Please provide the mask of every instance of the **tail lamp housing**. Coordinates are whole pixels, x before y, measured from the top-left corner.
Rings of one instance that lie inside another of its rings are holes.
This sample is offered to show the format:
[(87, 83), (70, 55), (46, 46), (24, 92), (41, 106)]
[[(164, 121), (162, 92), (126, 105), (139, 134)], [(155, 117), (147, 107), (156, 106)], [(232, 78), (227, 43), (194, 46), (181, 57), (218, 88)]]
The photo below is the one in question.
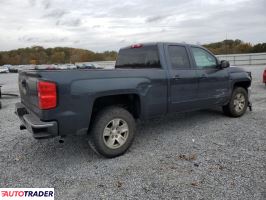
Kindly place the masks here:
[(144, 46), (141, 44), (135, 44), (131, 45), (131, 48), (142, 48)]
[(57, 93), (56, 84), (52, 82), (43, 81), (39, 81), (37, 86), (38, 92), (39, 108), (43, 110), (52, 109), (56, 107), (57, 105)]
[(263, 82), (266, 83), (266, 70), (265, 68), (263, 75)]

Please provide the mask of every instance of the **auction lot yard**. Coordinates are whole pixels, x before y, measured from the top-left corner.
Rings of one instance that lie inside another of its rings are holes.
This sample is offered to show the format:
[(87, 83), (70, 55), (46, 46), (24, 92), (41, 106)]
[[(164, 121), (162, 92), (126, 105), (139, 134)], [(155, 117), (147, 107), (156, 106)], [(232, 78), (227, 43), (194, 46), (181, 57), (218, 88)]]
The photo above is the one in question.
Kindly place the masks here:
[[(85, 136), (68, 137), (63, 145), (58, 142), (58, 138), (38, 141), (34, 139), (29, 132), (19, 130), (20, 123), (14, 112), (14, 105), (19, 99), (4, 96), (1, 100), (3, 107), (0, 112), (0, 187), (50, 187), (55, 188), (56, 199), (242, 199), (266, 199), (266, 87), (262, 82), (262, 73), (265, 66), (246, 66), (245, 69), (252, 72), (253, 78), (251, 100), (253, 104), (253, 112), (248, 111), (243, 117), (235, 119), (224, 116), (220, 109), (216, 109), (171, 115), (166, 117), (138, 124), (136, 138), (131, 148), (125, 155), (112, 159), (105, 159), (95, 154), (89, 147)], [(17, 82), (17, 74), (0, 74), (0, 84), (4, 84), (2, 92), (18, 93)]]

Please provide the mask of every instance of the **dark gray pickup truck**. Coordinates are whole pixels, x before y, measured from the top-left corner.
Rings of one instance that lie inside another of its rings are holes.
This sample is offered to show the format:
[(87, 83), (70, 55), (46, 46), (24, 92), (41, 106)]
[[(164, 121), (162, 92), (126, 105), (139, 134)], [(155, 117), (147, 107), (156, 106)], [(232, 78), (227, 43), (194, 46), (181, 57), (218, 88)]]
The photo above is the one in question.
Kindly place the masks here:
[(194, 45), (174, 43), (147, 43), (133, 45), (120, 50), (114, 69), (107, 70), (103, 69), (36, 70), (20, 71), (19, 76), (19, 86), (21, 102), (16, 104), (16, 112), (22, 122), (21, 129), (27, 128), (36, 139), (60, 136), (65, 137), (72, 134), (88, 134), (89, 143), (95, 151), (106, 157), (113, 157), (123, 154), (130, 146), (134, 137), (136, 119), (145, 120), (175, 112), (182, 112), (208, 108), (215, 106), (221, 106), (225, 114), (232, 117), (241, 117), (250, 105), (249, 98), (249, 88), (251, 84), (251, 73), (245, 71), (240, 68), (230, 67), (228, 61), (220, 61), (210, 52), (202, 47)]

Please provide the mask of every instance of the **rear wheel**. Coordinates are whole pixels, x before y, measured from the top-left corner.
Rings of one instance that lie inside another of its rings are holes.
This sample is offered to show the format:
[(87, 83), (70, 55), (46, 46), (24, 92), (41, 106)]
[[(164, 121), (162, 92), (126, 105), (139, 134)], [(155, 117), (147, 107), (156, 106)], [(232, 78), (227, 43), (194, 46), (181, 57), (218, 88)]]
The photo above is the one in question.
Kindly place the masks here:
[(134, 138), (135, 126), (135, 121), (132, 115), (126, 110), (120, 107), (108, 107), (98, 113), (93, 123), (91, 131), (89, 134), (89, 143), (93, 150), (98, 153), (106, 157), (115, 157), (120, 155), (124, 153), (129, 148), (132, 143)]
[(230, 102), (225, 106), (223, 106), (223, 110), (226, 115), (233, 117), (239, 117), (243, 115), (246, 112), (248, 104), (248, 95), (247, 90), (241, 87), (238, 87), (234, 89), (232, 95)]

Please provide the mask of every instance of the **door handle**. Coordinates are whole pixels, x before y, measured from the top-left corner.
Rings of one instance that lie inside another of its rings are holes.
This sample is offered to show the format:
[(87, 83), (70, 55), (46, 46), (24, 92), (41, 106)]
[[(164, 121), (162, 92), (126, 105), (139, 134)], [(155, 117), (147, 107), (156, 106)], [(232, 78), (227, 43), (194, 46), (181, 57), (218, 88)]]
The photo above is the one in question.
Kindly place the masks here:
[(174, 80), (178, 80), (182, 78), (178, 75), (175, 75), (174, 78)]
[(207, 76), (206, 74), (202, 74), (200, 77), (200, 79), (204, 79), (208, 77)]

